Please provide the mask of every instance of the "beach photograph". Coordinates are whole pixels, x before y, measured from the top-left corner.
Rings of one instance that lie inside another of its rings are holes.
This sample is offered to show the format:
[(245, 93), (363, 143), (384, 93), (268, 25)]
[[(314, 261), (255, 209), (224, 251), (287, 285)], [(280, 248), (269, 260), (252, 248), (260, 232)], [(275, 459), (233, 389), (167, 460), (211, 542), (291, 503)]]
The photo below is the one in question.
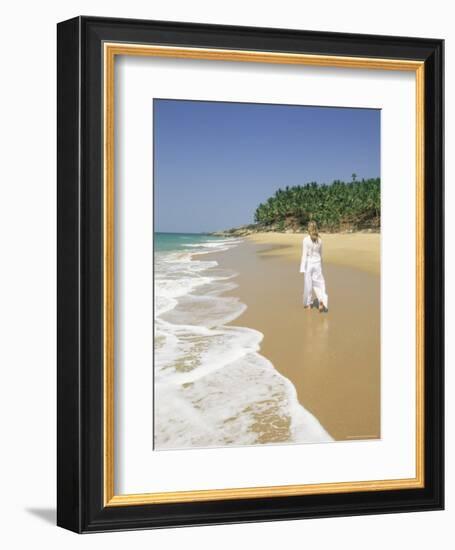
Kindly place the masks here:
[(155, 450), (340, 442), (377, 439), (381, 438), (380, 299), (381, 184), (380, 177), (380, 110), (363, 108), (155, 99), (153, 107), (154, 169), (154, 390), (153, 441)]

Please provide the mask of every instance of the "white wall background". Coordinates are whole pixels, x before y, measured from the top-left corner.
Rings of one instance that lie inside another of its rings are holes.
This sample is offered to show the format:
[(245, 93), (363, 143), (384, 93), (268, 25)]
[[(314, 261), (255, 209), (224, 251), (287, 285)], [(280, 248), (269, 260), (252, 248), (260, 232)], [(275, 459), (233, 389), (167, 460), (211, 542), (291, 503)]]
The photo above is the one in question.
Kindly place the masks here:
[[(275, 548), (284, 544), (289, 547), (370, 549), (405, 546), (414, 549), (451, 547), (455, 517), (455, 489), (450, 464), (454, 462), (454, 408), (450, 403), (454, 379), (450, 367), (454, 361), (453, 347), (447, 350), (447, 484), (447, 511), (440, 512), (347, 518), (121, 533), (80, 537), (55, 527), (55, 333), (56, 329), (55, 272), (56, 268), (55, 245), (56, 160), (55, 151), (56, 22), (79, 14), (308, 29), (316, 30), (438, 37), (446, 39), (446, 90), (447, 212), (455, 206), (455, 194), (451, 181), (454, 175), (453, 150), (453, 100), (455, 96), (454, 67), (452, 61), (455, 34), (450, 19), (450, 5), (447, 1), (389, 0), (373, 3), (352, 0), (316, 2), (282, 0), (278, 3), (266, 3), (260, 0), (219, 2), (204, 0), (127, 0), (52, 0), (45, 2), (17, 1), (4, 6), (2, 12), (0, 110), (1, 159), (0, 166), (0, 263), (0, 361), (2, 376), (0, 391), (1, 450), (0, 455), (0, 542), (7, 548), (25, 548), (37, 545), (47, 548), (98, 548), (100, 544), (108, 544), (112, 549), (128, 545), (138, 548), (216, 548), (248, 547)], [(455, 278), (454, 248), (451, 237), (455, 229), (455, 216), (447, 216), (447, 281)], [(447, 288), (447, 341), (453, 331), (455, 305), (453, 288)]]

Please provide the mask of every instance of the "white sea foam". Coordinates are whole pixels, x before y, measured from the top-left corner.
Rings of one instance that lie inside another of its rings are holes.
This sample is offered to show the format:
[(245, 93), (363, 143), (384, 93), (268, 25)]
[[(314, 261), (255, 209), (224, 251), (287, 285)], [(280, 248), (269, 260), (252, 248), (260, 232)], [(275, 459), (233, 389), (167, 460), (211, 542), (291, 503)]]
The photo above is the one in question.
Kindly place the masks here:
[(167, 449), (272, 443), (297, 443), (330, 441), (331, 437), (323, 428), (315, 417), (299, 404), (295, 388), (290, 381), (281, 375), (266, 358), (259, 354), (263, 334), (253, 329), (226, 325), (244, 311), (246, 306), (235, 297), (222, 295), (236, 288), (235, 273), (221, 269), (213, 258), (201, 259), (201, 255), (228, 250), (242, 241), (236, 239), (222, 239), (205, 243), (184, 245), (190, 252), (160, 252), (156, 254), (155, 291), (155, 449)]

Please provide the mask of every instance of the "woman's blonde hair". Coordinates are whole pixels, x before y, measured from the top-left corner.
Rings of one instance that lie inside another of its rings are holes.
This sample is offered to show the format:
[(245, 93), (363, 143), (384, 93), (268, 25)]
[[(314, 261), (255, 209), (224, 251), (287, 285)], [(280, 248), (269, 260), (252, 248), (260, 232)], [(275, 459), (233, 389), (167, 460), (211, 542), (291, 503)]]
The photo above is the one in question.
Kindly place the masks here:
[(318, 242), (319, 236), (318, 227), (316, 222), (311, 220), (308, 224), (308, 232), (313, 242)]

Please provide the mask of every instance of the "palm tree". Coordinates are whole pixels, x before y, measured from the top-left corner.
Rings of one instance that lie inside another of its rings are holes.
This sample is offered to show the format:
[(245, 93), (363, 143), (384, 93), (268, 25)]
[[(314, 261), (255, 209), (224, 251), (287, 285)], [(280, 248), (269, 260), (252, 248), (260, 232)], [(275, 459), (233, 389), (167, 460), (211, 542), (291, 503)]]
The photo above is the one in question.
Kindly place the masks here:
[(323, 230), (334, 231), (347, 226), (353, 229), (360, 229), (370, 227), (380, 227), (380, 178), (356, 181), (357, 175), (353, 174), (353, 180), (347, 183), (336, 180), (330, 185), (313, 182), (302, 185), (277, 189), (275, 194), (257, 207), (254, 218), (256, 223), (263, 225), (276, 226), (280, 230), (285, 229), (288, 224), (305, 226), (310, 219), (315, 220)]

